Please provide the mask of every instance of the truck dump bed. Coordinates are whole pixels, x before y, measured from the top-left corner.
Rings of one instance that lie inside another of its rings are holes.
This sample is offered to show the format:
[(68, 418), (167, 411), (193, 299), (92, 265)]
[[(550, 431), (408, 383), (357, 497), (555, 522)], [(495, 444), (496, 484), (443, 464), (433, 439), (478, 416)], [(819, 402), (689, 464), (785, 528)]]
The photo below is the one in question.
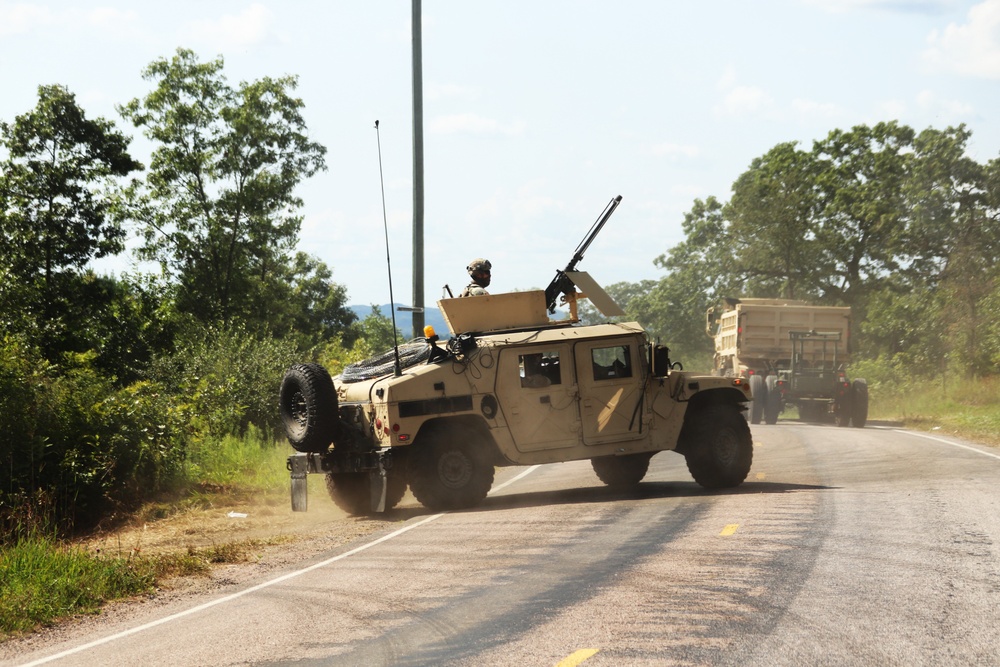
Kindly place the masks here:
[[(780, 364), (792, 356), (792, 343), (788, 334), (793, 331), (813, 331), (823, 333), (839, 333), (838, 363), (847, 363), (850, 358), (850, 307), (812, 306), (802, 301), (747, 298), (732, 301), (721, 315), (718, 332), (715, 337), (716, 359), (738, 359), (738, 366), (760, 369), (765, 361)], [(817, 363), (830, 360), (830, 348), (817, 341), (803, 341), (803, 361)]]

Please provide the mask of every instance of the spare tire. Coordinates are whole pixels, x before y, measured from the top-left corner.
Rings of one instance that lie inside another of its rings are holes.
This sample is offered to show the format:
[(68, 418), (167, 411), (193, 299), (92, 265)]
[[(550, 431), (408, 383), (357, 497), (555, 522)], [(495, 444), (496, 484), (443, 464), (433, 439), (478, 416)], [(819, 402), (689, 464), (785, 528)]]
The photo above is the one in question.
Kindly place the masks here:
[(293, 365), (286, 373), (279, 392), (279, 406), (280, 414), (289, 442), (294, 449), (300, 452), (314, 453), (326, 451), (333, 440), (338, 417), (337, 397), (331, 377), (324, 367), (315, 363)]

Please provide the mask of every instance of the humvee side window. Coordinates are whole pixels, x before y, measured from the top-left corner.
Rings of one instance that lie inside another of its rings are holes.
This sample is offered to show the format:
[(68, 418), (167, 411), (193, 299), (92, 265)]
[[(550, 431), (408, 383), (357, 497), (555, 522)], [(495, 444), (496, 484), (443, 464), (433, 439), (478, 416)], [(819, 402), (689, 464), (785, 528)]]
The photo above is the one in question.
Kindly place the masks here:
[(531, 388), (538, 388), (561, 384), (561, 378), (559, 353), (554, 351), (547, 351), (539, 353), (528, 354), (519, 356), (519, 368), (522, 387)]
[(594, 380), (618, 379), (632, 377), (632, 365), (628, 346), (614, 346), (616, 347), (599, 348), (592, 350), (592, 357), (594, 376)]

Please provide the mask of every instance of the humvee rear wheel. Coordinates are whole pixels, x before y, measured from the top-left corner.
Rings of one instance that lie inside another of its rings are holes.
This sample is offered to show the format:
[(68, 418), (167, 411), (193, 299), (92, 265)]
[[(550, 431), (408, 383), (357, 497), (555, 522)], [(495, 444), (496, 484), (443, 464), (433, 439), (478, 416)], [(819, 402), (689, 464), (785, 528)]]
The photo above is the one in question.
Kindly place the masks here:
[(865, 379), (855, 379), (852, 384), (852, 411), (851, 418), (852, 426), (859, 428), (864, 427), (867, 421), (869, 404), (868, 386)]
[[(326, 477), (326, 486), (331, 499), (340, 509), (349, 514), (356, 515), (367, 515), (372, 513), (372, 494), (370, 472), (360, 473), (328, 473)], [(403, 471), (394, 469), (387, 471), (385, 510), (392, 509), (401, 501), (406, 492), (407, 484)]]
[(324, 452), (332, 442), (338, 412), (337, 397), (330, 375), (323, 366), (313, 363), (293, 365), (285, 374), (279, 392), (279, 411), (290, 445), (299, 452)]
[(724, 488), (737, 486), (743, 482), (748, 474), (752, 463), (752, 437), (747, 423), (733, 407), (725, 405), (706, 407), (687, 419), (681, 434), (681, 450), (685, 456), (689, 471), (696, 482), (706, 488)]
[(328, 473), (326, 477), (326, 486), (331, 499), (340, 509), (349, 514), (356, 515), (368, 514), (371, 510), (371, 502), (370, 481), (368, 472), (361, 473)]
[(486, 443), (471, 429), (457, 426), (437, 429), (431, 433), (419, 436), (409, 453), (409, 475), (410, 487), (416, 499), (426, 507), (435, 511), (467, 508), (479, 504), (488, 494), (494, 479), (494, 468), (486, 453)]
[(751, 423), (756, 424), (760, 424), (767, 402), (768, 391), (763, 377), (755, 374), (750, 376), (749, 383), (751, 389), (752, 399), (750, 406)]
[(641, 453), (619, 456), (610, 456), (596, 457), (591, 459), (592, 466), (598, 478), (607, 485), (614, 488), (624, 488), (636, 486), (644, 477), (648, 470), (650, 460), (654, 453)]

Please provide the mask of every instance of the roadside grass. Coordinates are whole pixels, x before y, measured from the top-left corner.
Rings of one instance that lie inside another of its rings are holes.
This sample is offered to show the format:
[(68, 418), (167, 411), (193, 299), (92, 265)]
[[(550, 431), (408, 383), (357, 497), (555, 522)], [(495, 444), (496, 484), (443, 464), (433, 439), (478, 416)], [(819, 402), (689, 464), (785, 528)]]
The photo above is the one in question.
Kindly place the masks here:
[(982, 379), (940, 381), (910, 384), (906, 389), (892, 391), (880, 390), (871, 394), (871, 418), (902, 422), (905, 427), (920, 430), (935, 430), (996, 446), (1000, 445), (1000, 378), (980, 378)]
[(106, 601), (141, 594), (152, 590), (156, 580), (155, 564), (147, 560), (127, 557), (110, 557), (89, 553), (84, 548), (63, 544), (47, 535), (30, 535), (0, 549), (0, 637), (6, 638), (16, 633), (29, 631), (56, 618), (81, 613), (93, 613)]
[[(141, 546), (90, 549), (58, 538), (54, 532), (36, 528), (22, 534), (0, 537), (0, 640), (37, 629), (69, 616), (96, 613), (106, 602), (152, 593), (166, 580), (174, 577), (207, 575), (213, 564), (246, 562), (255, 558), (255, 552), (274, 541), (247, 540), (152, 554), (144, 553)], [(194, 508), (212, 507), (223, 499), (256, 499), (288, 495), (288, 476), (285, 466), (288, 449), (252, 429), (243, 437), (230, 436), (196, 443), (190, 447), (187, 465), (170, 498), (142, 507), (133, 518), (141, 522), (153, 521)]]

